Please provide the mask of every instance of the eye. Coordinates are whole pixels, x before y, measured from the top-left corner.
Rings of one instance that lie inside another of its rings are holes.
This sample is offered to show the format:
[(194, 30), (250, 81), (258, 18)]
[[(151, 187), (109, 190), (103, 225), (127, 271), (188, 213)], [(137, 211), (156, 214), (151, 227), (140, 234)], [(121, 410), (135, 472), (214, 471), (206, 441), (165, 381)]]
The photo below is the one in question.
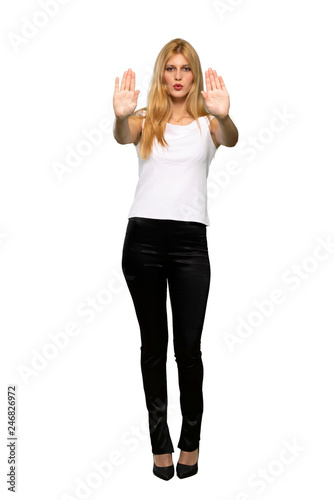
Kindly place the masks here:
[[(186, 68), (182, 68), (187, 71), (191, 71), (191, 68), (189, 67), (184, 67)], [(175, 69), (172, 67), (167, 67), (166, 70), (167, 71)]]

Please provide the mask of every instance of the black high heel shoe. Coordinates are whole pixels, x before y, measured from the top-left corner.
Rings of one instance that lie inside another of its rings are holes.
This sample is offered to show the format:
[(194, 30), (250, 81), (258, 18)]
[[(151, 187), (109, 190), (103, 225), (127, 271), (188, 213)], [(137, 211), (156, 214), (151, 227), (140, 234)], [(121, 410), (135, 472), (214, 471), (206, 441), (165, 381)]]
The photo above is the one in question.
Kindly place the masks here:
[(154, 461), (153, 470), (153, 474), (155, 475), (161, 479), (166, 480), (166, 481), (171, 479), (174, 475), (174, 464), (170, 465), (172, 466), (162, 467), (158, 467)]
[[(187, 478), (197, 474), (198, 470), (198, 459), (197, 462), (193, 465), (186, 465), (178, 462), (176, 467), (176, 471), (177, 475), (180, 479)], [(199, 446), (198, 448), (198, 455), (199, 453)]]

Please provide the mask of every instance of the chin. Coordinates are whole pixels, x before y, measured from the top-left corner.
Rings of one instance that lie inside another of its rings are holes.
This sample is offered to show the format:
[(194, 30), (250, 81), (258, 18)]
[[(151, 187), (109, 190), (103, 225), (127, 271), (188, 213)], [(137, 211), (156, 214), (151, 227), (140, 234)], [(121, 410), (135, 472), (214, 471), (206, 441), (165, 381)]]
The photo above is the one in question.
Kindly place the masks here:
[(189, 93), (189, 91), (185, 91), (183, 88), (181, 91), (176, 90), (173, 88), (171, 93), (173, 93), (173, 95), (177, 95), (181, 94), (183, 97)]

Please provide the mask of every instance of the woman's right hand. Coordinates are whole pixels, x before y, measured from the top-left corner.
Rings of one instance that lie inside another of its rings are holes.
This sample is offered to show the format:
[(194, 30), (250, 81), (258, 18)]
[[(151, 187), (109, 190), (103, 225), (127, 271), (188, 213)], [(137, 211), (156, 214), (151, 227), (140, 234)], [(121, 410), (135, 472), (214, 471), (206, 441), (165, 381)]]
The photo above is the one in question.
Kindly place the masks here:
[(122, 80), (120, 90), (119, 87), (119, 77), (116, 77), (115, 84), (115, 90), (113, 98), (113, 104), (114, 110), (116, 117), (124, 118), (131, 115), (135, 109), (137, 105), (137, 100), (140, 90), (135, 90), (135, 73), (131, 69), (127, 69), (129, 70), (124, 72)]

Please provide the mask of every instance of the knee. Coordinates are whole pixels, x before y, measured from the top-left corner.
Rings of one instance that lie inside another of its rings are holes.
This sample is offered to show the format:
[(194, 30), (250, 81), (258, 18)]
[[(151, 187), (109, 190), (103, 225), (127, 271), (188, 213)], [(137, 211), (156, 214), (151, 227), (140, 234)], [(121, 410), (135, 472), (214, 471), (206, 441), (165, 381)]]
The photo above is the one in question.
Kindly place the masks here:
[(158, 343), (145, 343), (140, 346), (141, 352), (141, 358), (142, 362), (153, 364), (159, 362), (167, 360), (167, 347), (168, 345), (166, 341), (162, 341)]
[(199, 346), (194, 346), (190, 347), (191, 346), (186, 346), (182, 347), (178, 347), (175, 351), (175, 360), (179, 367), (190, 368), (195, 367), (202, 363), (202, 354)]

